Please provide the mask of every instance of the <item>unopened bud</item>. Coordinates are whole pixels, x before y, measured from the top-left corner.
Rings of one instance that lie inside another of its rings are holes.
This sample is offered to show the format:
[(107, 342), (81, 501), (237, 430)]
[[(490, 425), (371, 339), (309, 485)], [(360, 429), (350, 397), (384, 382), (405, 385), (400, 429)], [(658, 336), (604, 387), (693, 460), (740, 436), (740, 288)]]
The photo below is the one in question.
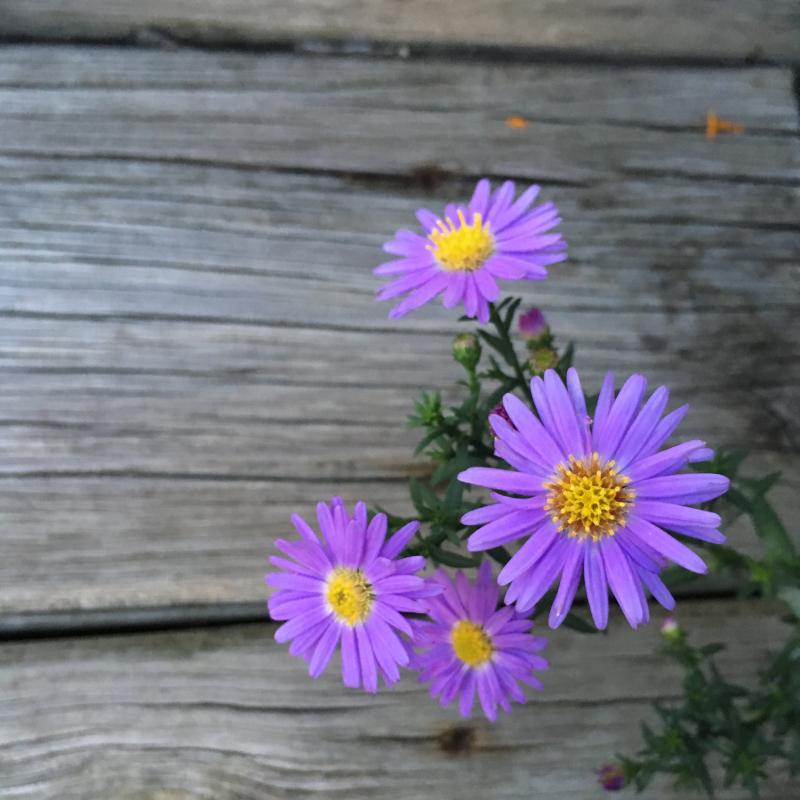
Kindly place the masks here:
[(661, 625), (660, 630), (661, 634), (667, 638), (676, 638), (680, 633), (681, 629), (676, 619), (672, 617), (667, 617)]
[(616, 764), (610, 764), (603, 767), (597, 771), (598, 781), (605, 791), (618, 791), (625, 787), (625, 777), (622, 768)]
[(558, 362), (558, 354), (550, 347), (540, 347), (533, 350), (528, 360), (529, 367), (534, 375), (541, 375), (547, 370), (555, 367)]
[(481, 356), (481, 347), (477, 336), (471, 333), (462, 333), (455, 337), (452, 347), (453, 356), (457, 362), (467, 369), (474, 369), (478, 362)]
[(509, 424), (513, 429), (514, 427), (513, 422), (502, 404), (499, 404), (490, 411), (489, 415), (490, 427), (492, 430), (493, 436), (497, 437), (497, 434), (491, 423), (491, 417), (496, 416), (501, 418)]
[(550, 330), (543, 313), (540, 309), (533, 307), (518, 317), (518, 329), (522, 337), (530, 343), (535, 343), (549, 337)]

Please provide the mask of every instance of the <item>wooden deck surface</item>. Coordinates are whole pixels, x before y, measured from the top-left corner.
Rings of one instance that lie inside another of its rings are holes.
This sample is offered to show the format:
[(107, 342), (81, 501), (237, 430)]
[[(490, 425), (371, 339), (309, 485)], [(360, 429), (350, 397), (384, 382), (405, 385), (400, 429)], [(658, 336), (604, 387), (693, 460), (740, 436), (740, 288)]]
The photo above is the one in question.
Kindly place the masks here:
[[(447, 354), (456, 323), (453, 314), (432, 306), (396, 323), (374, 299), (381, 243), (418, 208), (466, 194), (478, 175), (538, 182), (562, 211), (571, 258), (523, 295), (545, 309), (559, 337), (575, 339), (580, 370), (595, 387), (606, 369), (643, 372), (692, 407), (683, 431), (715, 444), (749, 447), (753, 472), (784, 470), (774, 501), (788, 522), (798, 516), (800, 175), (796, 65), (800, 60), (800, 21), (793, 4), (661, 2), (503, 2), (495, 4), (382, 0), (329, 2), (0, 0), (0, 634), (9, 638), (0, 651), (0, 797), (150, 800), (311, 797), (591, 798), (599, 796), (592, 770), (620, 750), (633, 748), (648, 697), (676, 695), (677, 676), (652, 655), (656, 631), (632, 633), (615, 617), (609, 637), (554, 636), (547, 693), (493, 728), (475, 721), (462, 730), (408, 681), (396, 692), (368, 699), (339, 688), (333, 675), (315, 684), (272, 638), (264, 617), (263, 573), (272, 540), (286, 533), (288, 516), (334, 493), (408, 511), (405, 480), (420, 468), (404, 420), (418, 391), (452, 382)], [(780, 626), (759, 603), (701, 597), (712, 582), (695, 584), (680, 613), (700, 639), (727, 641), (735, 677), (751, 676), (780, 637)], [(710, 110), (745, 126), (743, 134), (706, 139), (704, 121)], [(730, 532), (734, 544), (752, 552), (753, 538), (743, 525)], [(786, 800), (797, 789), (776, 781), (765, 797)], [(681, 796), (659, 785), (647, 800)], [(523, 130), (506, 126), (510, 114), (528, 120)]]

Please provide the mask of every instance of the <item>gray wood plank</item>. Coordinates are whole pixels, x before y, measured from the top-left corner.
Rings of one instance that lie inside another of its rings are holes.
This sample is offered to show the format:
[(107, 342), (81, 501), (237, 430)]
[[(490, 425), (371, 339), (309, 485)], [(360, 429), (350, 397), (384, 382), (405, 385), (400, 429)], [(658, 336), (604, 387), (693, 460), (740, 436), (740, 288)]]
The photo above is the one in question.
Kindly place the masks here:
[[(418, 390), (450, 383), (458, 373), (446, 362), (455, 316), (433, 306), (395, 324), (373, 299), (381, 243), (422, 204), (435, 205), (465, 193), (478, 172), (551, 177), (544, 194), (562, 207), (571, 258), (546, 281), (523, 289), (526, 301), (543, 306), (563, 339), (575, 338), (586, 384), (596, 386), (605, 370), (642, 371), (693, 406), (683, 433), (755, 449), (754, 469), (785, 469), (788, 478), (775, 497), (789, 518), (797, 512), (798, 358), (796, 271), (798, 147), (788, 72), (781, 70), (715, 70), (699, 78), (688, 70), (403, 65), (353, 60), (67, 48), (0, 49), (0, 370), (0, 513), (9, 520), (0, 572), (0, 608), (4, 611), (253, 602), (262, 599), (261, 565), (292, 510), (310, 511), (315, 501), (336, 491), (404, 509), (403, 479), (421, 466), (410, 458), (415, 436), (402, 425)], [(441, 131), (465, 126), (489, 108), (501, 136), (522, 134), (504, 129), (503, 96), (521, 103), (539, 87), (542, 119), (557, 120), (562, 140), (539, 144), (540, 156), (475, 132), (458, 175), (420, 169), (420, 153), (397, 147), (398, 136), (445, 152)], [(706, 142), (700, 130), (705, 107), (724, 95), (750, 127), (745, 135)], [(565, 131), (577, 131), (573, 155), (591, 154), (591, 170), (566, 168), (566, 181), (547, 165), (570, 161)], [(614, 137), (625, 129), (639, 144), (641, 164), (631, 167)], [(311, 143), (315, 172), (286, 136)], [(170, 148), (171, 125), (189, 124), (187, 137)], [(342, 123), (337, 146), (329, 150), (324, 137)], [(647, 149), (640, 142), (657, 133), (658, 147)], [(734, 541), (754, 546), (743, 529)], [(620, 100), (620, 74), (629, 96)], [(100, 135), (111, 126), (121, 137)]]
[[(0, 52), (0, 107), (3, 111), (3, 139), (0, 154), (186, 161), (258, 167), (402, 175), (448, 171), (466, 175), (506, 174), (567, 183), (595, 182), (612, 174), (628, 177), (684, 175), (797, 185), (800, 166), (797, 144), (797, 122), (789, 69), (705, 70), (642, 68), (620, 72), (616, 68), (400, 62), (352, 59), (299, 58), (291, 55), (256, 57), (250, 54), (59, 48), (7, 48)], [(706, 114), (710, 109), (737, 119), (750, 132), (707, 141), (704, 134)], [(510, 114), (520, 114), (532, 123), (524, 130), (509, 129), (505, 121)]]
[(0, 35), (35, 39), (95, 41), (122, 40), (150, 43), (171, 39), (201, 45), (264, 45), (297, 40), (367, 40), (374, 45), (361, 44), (359, 51), (367, 53), (379, 45), (394, 47), (402, 54), (414, 51), (414, 45), (464, 46), (471, 45), (507, 49), (520, 48), (542, 54), (579, 54), (586, 57), (768, 60), (791, 60), (799, 57), (797, 7), (789, 0), (737, 0), (724, 3), (696, 3), (683, 0), (624, 0), (497, 0), (491, 4), (475, 0), (340, 0), (334, 4), (323, 0), (136, 0), (5, 0), (0, 21)]
[[(316, 683), (308, 679), (303, 665), (271, 640), (272, 626), (256, 625), (130, 636), (92, 637), (6, 644), (0, 652), (0, 795), (81, 800), (195, 798), (271, 800), (275, 798), (470, 798), (564, 800), (601, 795), (593, 772), (620, 751), (630, 752), (639, 745), (638, 722), (649, 715), (648, 701), (679, 694), (679, 674), (657, 651), (657, 625), (633, 632), (615, 615), (608, 636), (593, 637), (558, 630), (547, 648), (552, 667), (545, 675), (545, 690), (493, 726), (478, 717), (462, 724), (453, 709), (441, 709), (409, 675), (395, 690), (372, 696), (346, 690), (339, 684), (337, 663)], [(735, 601), (681, 603), (678, 617), (697, 642), (724, 641), (730, 647), (720, 660), (729, 680), (748, 683), (785, 634), (773, 608)], [(762, 796), (767, 800), (783, 800), (796, 794), (797, 785), (776, 771)], [(650, 800), (672, 800), (686, 795), (658, 784), (646, 792)], [(737, 789), (719, 793), (720, 800), (740, 800), (748, 796)]]

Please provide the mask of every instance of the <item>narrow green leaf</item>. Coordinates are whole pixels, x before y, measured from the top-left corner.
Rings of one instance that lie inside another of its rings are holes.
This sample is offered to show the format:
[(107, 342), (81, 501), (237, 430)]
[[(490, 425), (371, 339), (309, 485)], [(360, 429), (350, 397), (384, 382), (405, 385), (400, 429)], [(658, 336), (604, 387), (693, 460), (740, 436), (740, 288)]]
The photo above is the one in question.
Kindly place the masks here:
[(496, 547), (498, 548), (493, 548), (487, 551), (487, 554), (494, 560), (502, 565), (506, 565), (511, 558), (511, 554), (503, 547)]
[(479, 566), (473, 558), (469, 558), (453, 552), (447, 551), (433, 544), (429, 549), (429, 551), (432, 559), (437, 563), (457, 568), (473, 568)]
[(768, 561), (785, 560), (789, 561), (796, 556), (796, 550), (786, 530), (778, 516), (767, 500), (763, 497), (759, 497), (752, 504), (750, 515), (757, 534), (763, 543), (765, 556)]
[(443, 436), (443, 431), (435, 430), (427, 434), (417, 445), (414, 451), (414, 455), (418, 455), (429, 445), (434, 442), (442, 436)]
[(788, 605), (796, 617), (800, 618), (800, 587), (792, 586), (788, 586), (778, 590), (778, 597)]

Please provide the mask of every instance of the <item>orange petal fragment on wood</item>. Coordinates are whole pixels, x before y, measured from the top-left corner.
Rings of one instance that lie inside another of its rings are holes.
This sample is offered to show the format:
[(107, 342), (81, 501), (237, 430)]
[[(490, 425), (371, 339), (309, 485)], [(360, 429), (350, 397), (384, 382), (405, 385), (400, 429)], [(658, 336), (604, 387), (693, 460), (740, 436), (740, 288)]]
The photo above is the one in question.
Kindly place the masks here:
[(745, 128), (743, 125), (718, 117), (714, 111), (707, 112), (706, 127), (706, 138), (713, 141), (719, 133), (727, 133), (740, 134), (744, 132)]

